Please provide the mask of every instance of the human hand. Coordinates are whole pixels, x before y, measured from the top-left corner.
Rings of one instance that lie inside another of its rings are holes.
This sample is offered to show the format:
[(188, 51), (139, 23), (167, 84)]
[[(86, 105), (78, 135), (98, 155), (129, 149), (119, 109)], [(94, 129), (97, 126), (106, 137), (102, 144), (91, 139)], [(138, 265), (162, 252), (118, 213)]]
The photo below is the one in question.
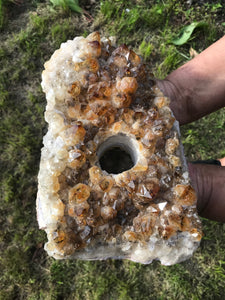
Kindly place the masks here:
[[(173, 72), (163, 80), (158, 80), (157, 84), (164, 94), (170, 98), (170, 106), (176, 118), (181, 125), (189, 123), (202, 117), (225, 106), (225, 36), (195, 58)], [(188, 164), (191, 181), (198, 197), (197, 207), (199, 215), (216, 221), (225, 222), (225, 169), (223, 160), (221, 160), (222, 166), (205, 164)]]

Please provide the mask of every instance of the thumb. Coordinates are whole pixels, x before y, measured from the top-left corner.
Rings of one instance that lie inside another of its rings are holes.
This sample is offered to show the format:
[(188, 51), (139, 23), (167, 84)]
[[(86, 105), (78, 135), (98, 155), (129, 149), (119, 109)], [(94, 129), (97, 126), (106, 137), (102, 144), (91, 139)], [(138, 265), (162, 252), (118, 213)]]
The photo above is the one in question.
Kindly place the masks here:
[(220, 222), (225, 222), (225, 167), (215, 165), (201, 164), (195, 164), (189, 163), (188, 165), (191, 181), (194, 188), (197, 194), (197, 200), (198, 198), (197, 206), (198, 212), (200, 216), (213, 220)]

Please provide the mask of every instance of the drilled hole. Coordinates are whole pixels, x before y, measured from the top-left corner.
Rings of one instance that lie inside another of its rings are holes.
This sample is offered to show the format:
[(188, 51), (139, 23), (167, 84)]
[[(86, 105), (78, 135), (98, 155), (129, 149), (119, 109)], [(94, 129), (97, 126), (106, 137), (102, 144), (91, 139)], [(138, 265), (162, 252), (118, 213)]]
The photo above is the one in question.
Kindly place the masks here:
[(99, 149), (97, 153), (99, 160), (99, 164), (102, 170), (103, 170), (110, 174), (118, 174), (128, 170), (132, 168), (136, 164), (136, 160), (137, 154), (133, 142), (130, 138), (125, 135), (120, 134), (120, 135), (113, 136), (109, 138), (104, 142), (102, 144)]

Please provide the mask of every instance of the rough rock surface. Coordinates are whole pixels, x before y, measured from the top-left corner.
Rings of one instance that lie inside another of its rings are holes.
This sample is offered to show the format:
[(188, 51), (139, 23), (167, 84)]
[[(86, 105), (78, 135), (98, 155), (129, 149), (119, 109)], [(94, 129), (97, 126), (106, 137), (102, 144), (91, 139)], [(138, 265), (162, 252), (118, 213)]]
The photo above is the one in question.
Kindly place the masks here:
[(44, 146), (42, 150), (40, 168), (38, 179), (37, 212), (39, 227), (46, 231), (48, 239), (45, 248), (48, 254), (58, 259), (67, 258), (78, 258), (90, 260), (112, 258), (128, 259), (143, 263), (149, 263), (154, 259), (159, 259), (163, 265), (170, 265), (184, 260), (190, 257), (199, 245), (202, 236), (200, 223), (196, 210), (196, 195), (190, 184), (185, 160), (179, 138), (179, 125), (173, 116), (169, 107), (169, 99), (164, 96), (155, 84), (148, 66), (143, 63), (141, 58), (125, 45), (116, 48), (110, 39), (100, 39), (99, 33), (95, 32), (86, 37), (79, 37), (62, 44), (46, 64), (42, 76), (42, 87), (47, 99), (45, 118), (49, 125), (48, 131), (43, 140)]

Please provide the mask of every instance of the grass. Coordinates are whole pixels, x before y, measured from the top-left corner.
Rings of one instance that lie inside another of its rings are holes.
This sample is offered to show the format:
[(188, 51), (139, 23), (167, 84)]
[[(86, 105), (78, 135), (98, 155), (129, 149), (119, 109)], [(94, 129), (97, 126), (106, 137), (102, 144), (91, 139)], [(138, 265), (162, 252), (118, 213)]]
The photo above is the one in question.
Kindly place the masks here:
[(75, 12), (80, 13), (82, 12), (82, 8), (79, 5), (78, 0), (50, 0), (54, 7), (55, 6), (59, 6), (63, 8), (65, 10), (71, 10)]
[[(116, 35), (118, 44), (126, 43), (140, 53), (151, 66), (156, 77), (163, 78), (170, 72), (190, 59), (189, 51), (190, 47), (200, 52), (224, 34), (224, 13), (219, 1), (206, 1), (200, 6), (194, 4), (190, 7), (185, 3), (171, 0), (157, 1), (133, 1), (113, 0), (101, 1), (94, 5), (87, 1), (84, 7), (81, 0), (79, 5), (93, 16), (92, 24), (84, 15), (52, 6), (50, 1), (32, 1), (29, 5), (0, 0), (0, 17), (2, 38), (0, 44), (0, 97), (1, 117), (0, 130), (1, 160), (0, 239), (1, 256), (0, 261), (0, 299), (98, 299), (118, 299), (122, 300), (133, 299), (224, 299), (225, 264), (224, 235), (225, 225), (203, 219), (204, 236), (201, 246), (190, 260), (171, 267), (163, 267), (157, 261), (147, 266), (126, 261), (111, 260), (100, 262), (70, 261), (57, 261), (47, 256), (43, 248), (46, 238), (45, 233), (39, 230), (36, 222), (35, 202), (37, 187), (37, 175), (43, 136), (46, 131), (46, 124), (43, 118), (46, 102), (40, 86), (41, 76), (44, 63), (61, 43), (78, 35), (86, 35), (93, 30), (98, 30), (105, 35)], [(224, 139), (225, 121), (225, 110), (223, 109), (196, 122), (182, 127), (182, 136), (186, 155), (190, 160), (220, 157), (224, 156), (225, 143)], [(184, 26), (193, 22), (206, 22), (209, 26), (202, 28), (196, 28), (187, 43), (181, 46), (175, 46), (170, 42), (178, 36)]]

